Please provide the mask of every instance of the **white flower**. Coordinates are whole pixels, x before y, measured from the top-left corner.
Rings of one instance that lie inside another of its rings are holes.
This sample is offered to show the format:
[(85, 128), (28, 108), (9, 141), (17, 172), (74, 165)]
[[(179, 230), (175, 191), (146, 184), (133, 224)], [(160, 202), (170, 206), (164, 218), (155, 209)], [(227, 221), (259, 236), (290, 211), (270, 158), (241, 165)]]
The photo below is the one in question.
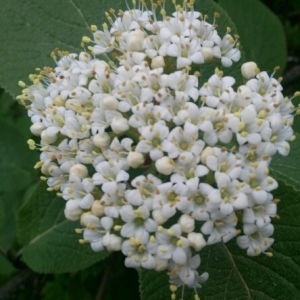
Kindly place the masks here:
[(120, 213), (122, 220), (126, 222), (122, 227), (121, 234), (124, 237), (129, 237), (129, 238), (134, 236), (138, 238), (142, 241), (146, 241), (149, 237), (149, 233), (155, 231), (157, 226), (156, 222), (153, 219), (149, 218), (150, 212), (147, 206), (140, 206), (136, 209), (132, 209), (134, 208), (130, 205), (125, 205), (120, 208)]
[(207, 245), (214, 244), (221, 241), (226, 242), (227, 242), (231, 239), (236, 236), (237, 232), (236, 227), (235, 229), (237, 222), (237, 218), (234, 212), (225, 217), (224, 217), (222, 213), (215, 211), (215, 212), (211, 214), (211, 219), (206, 221), (202, 226), (201, 229), (202, 233), (209, 236), (207, 241)]
[(162, 150), (168, 153), (169, 158), (177, 158), (181, 153), (188, 152), (192, 152), (197, 158), (201, 152), (204, 147), (205, 143), (201, 140), (198, 139), (198, 128), (187, 121), (184, 125), (184, 130), (180, 127), (176, 127), (172, 130), (168, 136), (168, 139), (162, 142)]
[(156, 239), (159, 246), (158, 246), (157, 250), (157, 254), (160, 259), (167, 260), (172, 259), (176, 264), (182, 264), (186, 263), (187, 259), (187, 255), (185, 249), (189, 246), (190, 242), (186, 238), (182, 236), (182, 232), (179, 224), (175, 224), (168, 229), (162, 229), (162, 231), (158, 230), (156, 233)]
[(97, 172), (93, 175), (93, 180), (95, 185), (99, 185), (103, 184), (103, 186), (108, 186), (110, 182), (112, 183), (123, 182), (121, 181), (126, 181), (130, 178), (129, 177), (128, 173), (124, 171), (124, 164), (121, 162), (111, 162), (103, 161), (105, 162), (100, 162), (96, 167)]
[(129, 239), (124, 241), (122, 245), (122, 250), (123, 254), (127, 256), (125, 263), (126, 267), (137, 268), (141, 266), (146, 269), (154, 269), (156, 266), (156, 260), (154, 256), (156, 252), (157, 244), (150, 237), (150, 240), (147, 239), (143, 241), (138, 237), (132, 237)]
[(156, 123), (152, 126), (141, 127), (138, 129), (143, 139), (137, 145), (135, 151), (142, 153), (149, 153), (151, 159), (155, 161), (163, 157), (162, 144), (163, 141), (168, 137), (169, 133), (169, 129), (167, 126), (159, 124), (160, 123)]
[(237, 239), (237, 243), (239, 247), (243, 249), (247, 249), (247, 255), (252, 256), (256, 256), (260, 254), (261, 252), (265, 252), (273, 243), (275, 239), (269, 237), (273, 232), (274, 227), (270, 224), (268, 224), (263, 227), (259, 228), (253, 224), (251, 230), (247, 235), (239, 236)]

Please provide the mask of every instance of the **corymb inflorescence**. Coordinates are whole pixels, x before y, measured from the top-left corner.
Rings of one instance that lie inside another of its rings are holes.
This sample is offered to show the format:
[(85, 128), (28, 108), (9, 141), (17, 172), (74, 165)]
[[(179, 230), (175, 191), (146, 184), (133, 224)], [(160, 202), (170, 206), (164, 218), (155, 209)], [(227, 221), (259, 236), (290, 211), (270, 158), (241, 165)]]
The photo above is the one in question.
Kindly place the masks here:
[(274, 154), (288, 155), (291, 141), (295, 138), (291, 127), (296, 110), (290, 99), (283, 96), (280, 81), (274, 78), (275, 73), (261, 72), (253, 61), (242, 65), (240, 76), (244, 78), (244, 85), (235, 87), (236, 78), (224, 75), (217, 67), (205, 83), (200, 84), (202, 66), (217, 61), (228, 68), (240, 59), (238, 36), (232, 35), (229, 27), (223, 37), (218, 34), (216, 23), (219, 14), (215, 13), (212, 24), (207, 22), (207, 16), (195, 11), (191, 1), (175, 7), (175, 12), (168, 15), (162, 2), (152, 4), (150, 11), (142, 0), (131, 9), (117, 13), (112, 9), (106, 13), (108, 23), (100, 30), (94, 25), (90, 26), (94, 38), (82, 37), (83, 52), (78, 55), (56, 49), (52, 54), (56, 67), (45, 67), (30, 75), (31, 85), (19, 82), (24, 89), (18, 99), (27, 109), (32, 122), (31, 132), (40, 138), (39, 145), (29, 139), (29, 148), (41, 150), (40, 160), (35, 167), (40, 167), (49, 191), (54, 191), (66, 201), (65, 215), (68, 220), (80, 220), (82, 227), (75, 231), (83, 236), (79, 243), (89, 243), (93, 251), (122, 251), (126, 257), (125, 262), (126, 267), (151, 269), (168, 272), (172, 300), (179, 286), (195, 289), (195, 299), (199, 299), (197, 290), (208, 278), (208, 273), (199, 274), (201, 248), (220, 242), (225, 243), (237, 236), (237, 244), (251, 256), (263, 253), (272, 256), (268, 249), (274, 241), (271, 219), (276, 217), (278, 199), (274, 199), (271, 193), (279, 185), (269, 174), (269, 165)]

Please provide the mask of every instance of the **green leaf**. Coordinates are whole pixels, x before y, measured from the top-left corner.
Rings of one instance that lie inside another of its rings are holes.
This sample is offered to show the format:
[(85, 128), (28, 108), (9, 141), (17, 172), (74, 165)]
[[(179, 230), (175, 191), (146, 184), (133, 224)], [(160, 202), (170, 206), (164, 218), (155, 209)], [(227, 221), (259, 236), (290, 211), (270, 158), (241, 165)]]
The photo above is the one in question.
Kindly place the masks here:
[(291, 143), (291, 150), (288, 156), (284, 157), (278, 154), (273, 157), (271, 163), (270, 168), (272, 176), (277, 180), (283, 180), (287, 184), (293, 186), (295, 190), (300, 191), (299, 171), (300, 159), (300, 151), (299, 153), (300, 145), (300, 134), (296, 133), (296, 140)]
[[(300, 299), (300, 258), (299, 254), (300, 240), (300, 200), (298, 191), (280, 181), (278, 189), (274, 195), (282, 200), (278, 206), (278, 212), (280, 216), (280, 220), (272, 220), (276, 230), (274, 235), (275, 241), (270, 251), (273, 253), (273, 258), (262, 255), (255, 257), (248, 257), (244, 251), (238, 248), (235, 241), (225, 244), (218, 244), (206, 247), (200, 252), (201, 258), (201, 263), (199, 273), (208, 272), (210, 277), (199, 291), (198, 290), (201, 300), (242, 299), (264, 300), (271, 299), (281, 300), (290, 299)], [(169, 299), (171, 293), (169, 289), (167, 276), (164, 272), (160, 273), (142, 270), (140, 273), (140, 291), (142, 300), (162, 300)], [(193, 299), (193, 291), (186, 287), (184, 299)], [(178, 298), (181, 291), (178, 291)]]
[[(195, 9), (199, 11), (204, 15), (209, 15), (207, 20), (209, 23), (213, 23), (214, 13), (217, 12), (220, 14), (220, 18), (216, 19), (217, 27), (217, 31), (221, 38), (226, 34), (228, 26), (232, 30), (231, 35), (237, 34), (238, 30), (230, 15), (225, 11), (222, 7), (211, 0), (202, 0), (195, 2)], [(233, 62), (233, 64), (230, 68), (226, 68), (222, 66), (221, 62), (217, 62), (209, 64), (205, 64), (200, 70), (201, 74), (200, 81), (200, 86), (206, 82), (214, 73), (215, 68), (218, 68), (224, 72), (224, 76), (233, 76), (236, 80), (236, 85), (243, 85), (243, 79), (240, 72), (241, 66), (245, 61), (245, 56), (242, 48), (241, 51), (241, 59), (237, 62)]]
[(25, 188), (33, 181), (34, 177), (34, 171), (33, 167), (37, 159), (37, 152), (35, 153), (29, 150), (27, 145), (26, 138), (21, 134), (17, 128), (8, 122), (0, 118), (0, 141), (1, 139), (0, 148), (0, 191), (8, 191), (15, 190), (13, 191), (21, 190)]
[(9, 260), (4, 256), (0, 254), (0, 275), (4, 275), (4, 276), (13, 274), (16, 270), (15, 268)]
[(11, 248), (14, 243), (16, 239), (16, 214), (17, 209), (21, 202), (23, 197), (20, 193), (11, 192), (9, 193), (0, 194), (0, 233), (1, 231), (0, 238), (0, 247), (7, 249)]
[(287, 48), (284, 31), (280, 22), (276, 15), (262, 3), (256, 0), (245, 0), (241, 1), (231, 0), (220, 0), (219, 5), (223, 7), (230, 16), (237, 27), (243, 47), (247, 61), (255, 61), (260, 69), (270, 72), (273, 71), (275, 66), (280, 66), (283, 71), (286, 64)]
[(43, 295), (42, 300), (58, 300), (56, 299), (64, 300), (68, 300), (69, 298), (67, 293), (59, 283), (60, 282), (48, 282), (43, 288), (42, 293)]
[(64, 212), (65, 200), (56, 196), (52, 193), (46, 192), (46, 184), (41, 182), (32, 189), (19, 213), (17, 224), (18, 237), (19, 241), (24, 247), (22, 250), (22, 258), (29, 267), (38, 272), (53, 273), (69, 272), (79, 270), (87, 267), (105, 258), (109, 254), (105, 251), (98, 253), (94, 253), (91, 249), (89, 245), (82, 245), (77, 242), (80, 236), (75, 233), (75, 228), (80, 227), (79, 223), (66, 220), (64, 216)]
[(83, 2), (74, 0), (66, 1), (54, 0), (26, 1), (20, 0), (12, 1), (0, 0), (0, 36), (3, 37), (2, 42), (5, 43), (5, 47), (0, 47), (0, 84), (6, 91), (15, 96), (21, 93), (21, 89), (17, 84), (19, 80), (25, 80), (31, 72), (32, 74), (35, 68), (39, 67), (56, 65), (50, 57), (51, 51), (56, 48), (72, 52), (79, 53), (81, 50), (80, 43), (83, 35), (92, 35), (88, 27), (92, 24), (96, 24), (100, 27), (103, 22), (107, 22), (103, 13), (112, 5), (117, 9), (126, 6), (125, 1), (121, 0), (113, 2), (92, 0)]

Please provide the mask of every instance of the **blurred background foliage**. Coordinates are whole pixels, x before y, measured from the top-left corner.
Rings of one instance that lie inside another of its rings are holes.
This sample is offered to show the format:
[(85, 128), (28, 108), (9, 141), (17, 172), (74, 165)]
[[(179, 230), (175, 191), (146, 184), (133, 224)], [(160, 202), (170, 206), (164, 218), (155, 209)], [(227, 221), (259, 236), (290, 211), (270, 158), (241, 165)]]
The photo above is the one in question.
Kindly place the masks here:
[[(29, 131), (30, 121), (24, 108), (19, 105), (5, 90), (0, 89), (0, 165), (3, 170), (16, 172), (23, 180), (17, 184), (20, 188), (14, 188), (9, 191), (5, 190), (7, 186), (11, 187), (13, 183), (9, 182), (5, 172), (0, 175), (0, 299), (60, 300), (85, 300), (140, 299), (139, 290), (138, 273), (134, 270), (124, 268), (124, 259), (120, 253), (116, 253), (101, 261), (81, 271), (59, 274), (40, 274), (30, 269), (20, 258), (18, 254), (20, 246), (16, 238), (16, 214), (24, 199), (24, 186), (39, 181), (39, 174), (31, 168), (38, 159), (38, 152), (31, 152), (27, 156), (23, 154), (29, 153), (26, 142), (27, 138), (32, 138)], [(287, 47), (286, 67), (282, 72), (285, 95), (290, 96), (300, 88), (300, 1), (296, 0), (261, 0), (279, 19), (283, 26)], [(22, 162), (18, 158), (18, 153), (12, 154), (9, 144), (14, 146), (22, 155)], [(300, 124), (298, 120), (295, 125), (295, 131), (300, 132)], [(244, 24), (246, 28), (252, 24)], [(5, 48), (5, 42), (1, 46)], [(220, 4), (225, 1), (219, 0)], [(9, 202), (4, 200), (9, 198)]]

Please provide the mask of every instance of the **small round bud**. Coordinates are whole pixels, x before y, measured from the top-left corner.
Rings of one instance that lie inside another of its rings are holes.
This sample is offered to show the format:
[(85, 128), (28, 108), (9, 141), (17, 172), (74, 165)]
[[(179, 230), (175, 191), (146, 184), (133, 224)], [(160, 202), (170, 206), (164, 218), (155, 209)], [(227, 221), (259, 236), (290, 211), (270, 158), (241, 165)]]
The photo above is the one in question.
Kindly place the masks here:
[(91, 55), (85, 52), (81, 52), (79, 55), (79, 61), (88, 62), (91, 60)]
[(206, 165), (206, 160), (208, 156), (214, 155), (214, 151), (212, 147), (206, 147), (202, 152), (200, 156), (200, 161), (201, 159), (202, 164)]
[(212, 49), (213, 48), (206, 47), (202, 47), (201, 50), (203, 57), (205, 62), (209, 62), (212, 61), (213, 57), (214, 59), (214, 55)]
[(69, 200), (68, 202), (67, 200), (66, 206), (64, 212), (66, 219), (73, 221), (79, 220), (81, 215), (82, 215), (83, 211), (79, 206), (79, 201), (75, 200)]
[(65, 106), (65, 101), (66, 103), (65, 99), (63, 99), (61, 95), (59, 95), (55, 97), (54, 100), (55, 101), (53, 101), (56, 106)]
[(191, 244), (191, 248), (192, 246), (196, 251), (200, 251), (202, 248), (206, 246), (206, 242), (202, 234), (200, 233), (198, 233), (192, 232), (188, 234), (188, 237), (187, 237)]
[(36, 122), (38, 123), (33, 123), (35, 124), (31, 125), (30, 129), (31, 133), (35, 135), (36, 136), (40, 136), (42, 132), (43, 131), (47, 128), (40, 122)]
[(95, 71), (98, 69), (104, 69), (109, 68), (109, 66), (105, 61), (101, 60), (97, 60), (94, 66)]
[(244, 78), (246, 79), (250, 79), (257, 75), (259, 72), (260, 71), (255, 62), (246, 62), (248, 63), (244, 63), (241, 68), (241, 72)]
[(144, 163), (145, 160), (143, 154), (142, 154), (138, 152), (129, 152), (129, 153), (127, 157), (127, 161), (129, 166), (133, 168), (137, 168)]
[[(90, 212), (84, 212), (86, 213), (82, 213), (80, 218), (80, 222), (82, 226), (85, 226), (91, 229), (94, 229), (100, 226), (101, 226), (100, 219), (94, 215)], [(74, 200), (70, 200), (67, 202), (72, 201)]]
[(174, 161), (170, 158), (166, 156), (163, 157), (159, 159), (155, 162), (155, 166), (158, 172), (163, 174), (165, 175), (169, 175), (171, 174), (173, 170), (175, 165)]
[(104, 207), (100, 202), (100, 200), (95, 200), (92, 205), (91, 210), (93, 214), (94, 215), (98, 217), (100, 217), (104, 215)]
[(111, 140), (111, 139), (108, 133), (104, 132), (103, 133), (99, 133), (95, 135), (94, 135), (93, 139), (93, 143), (94, 143), (96, 147), (103, 148), (105, 148), (110, 144)]
[(88, 177), (88, 170), (85, 165), (80, 164), (77, 164), (73, 165), (70, 169), (70, 175), (75, 175), (79, 177), (80, 179), (84, 179), (84, 178)]
[(163, 217), (161, 213), (161, 210), (159, 209), (155, 209), (157, 210), (153, 210), (152, 215), (153, 218), (158, 225), (160, 225), (164, 223), (169, 219), (164, 217)]
[(106, 97), (102, 100), (103, 106), (104, 109), (107, 110), (116, 110), (118, 107), (118, 103), (119, 103), (117, 99), (114, 97), (112, 96), (108, 96)]
[(128, 120), (122, 117), (115, 117), (112, 119), (111, 126), (111, 127), (114, 133), (119, 134), (120, 134), (128, 130), (129, 128)]
[(123, 242), (122, 238), (114, 234), (111, 234), (109, 235), (103, 239), (103, 243), (106, 247), (108, 251), (117, 251), (121, 250), (122, 246), (122, 242)]
[(159, 68), (163, 67), (161, 68), (165, 67), (165, 62), (163, 57), (161, 56), (157, 56), (153, 58), (152, 59), (151, 64), (151, 68), (154, 69)]
[(195, 221), (191, 216), (184, 214), (180, 217), (179, 222), (179, 224), (181, 227), (182, 232), (189, 233), (193, 232), (195, 228)]
[(159, 272), (167, 269), (168, 265), (168, 260), (163, 260), (157, 257), (157, 254), (155, 257), (156, 265), (154, 269)]
[(127, 41), (127, 47), (129, 51), (138, 51), (142, 50), (142, 46), (145, 35), (145, 33), (139, 29), (135, 29), (137, 30), (132, 31), (128, 34)]
[(51, 144), (55, 142), (57, 139), (57, 135), (55, 134), (56, 135), (49, 134), (49, 131), (45, 130), (44, 129), (41, 133), (41, 138), (43, 142), (47, 144)]

